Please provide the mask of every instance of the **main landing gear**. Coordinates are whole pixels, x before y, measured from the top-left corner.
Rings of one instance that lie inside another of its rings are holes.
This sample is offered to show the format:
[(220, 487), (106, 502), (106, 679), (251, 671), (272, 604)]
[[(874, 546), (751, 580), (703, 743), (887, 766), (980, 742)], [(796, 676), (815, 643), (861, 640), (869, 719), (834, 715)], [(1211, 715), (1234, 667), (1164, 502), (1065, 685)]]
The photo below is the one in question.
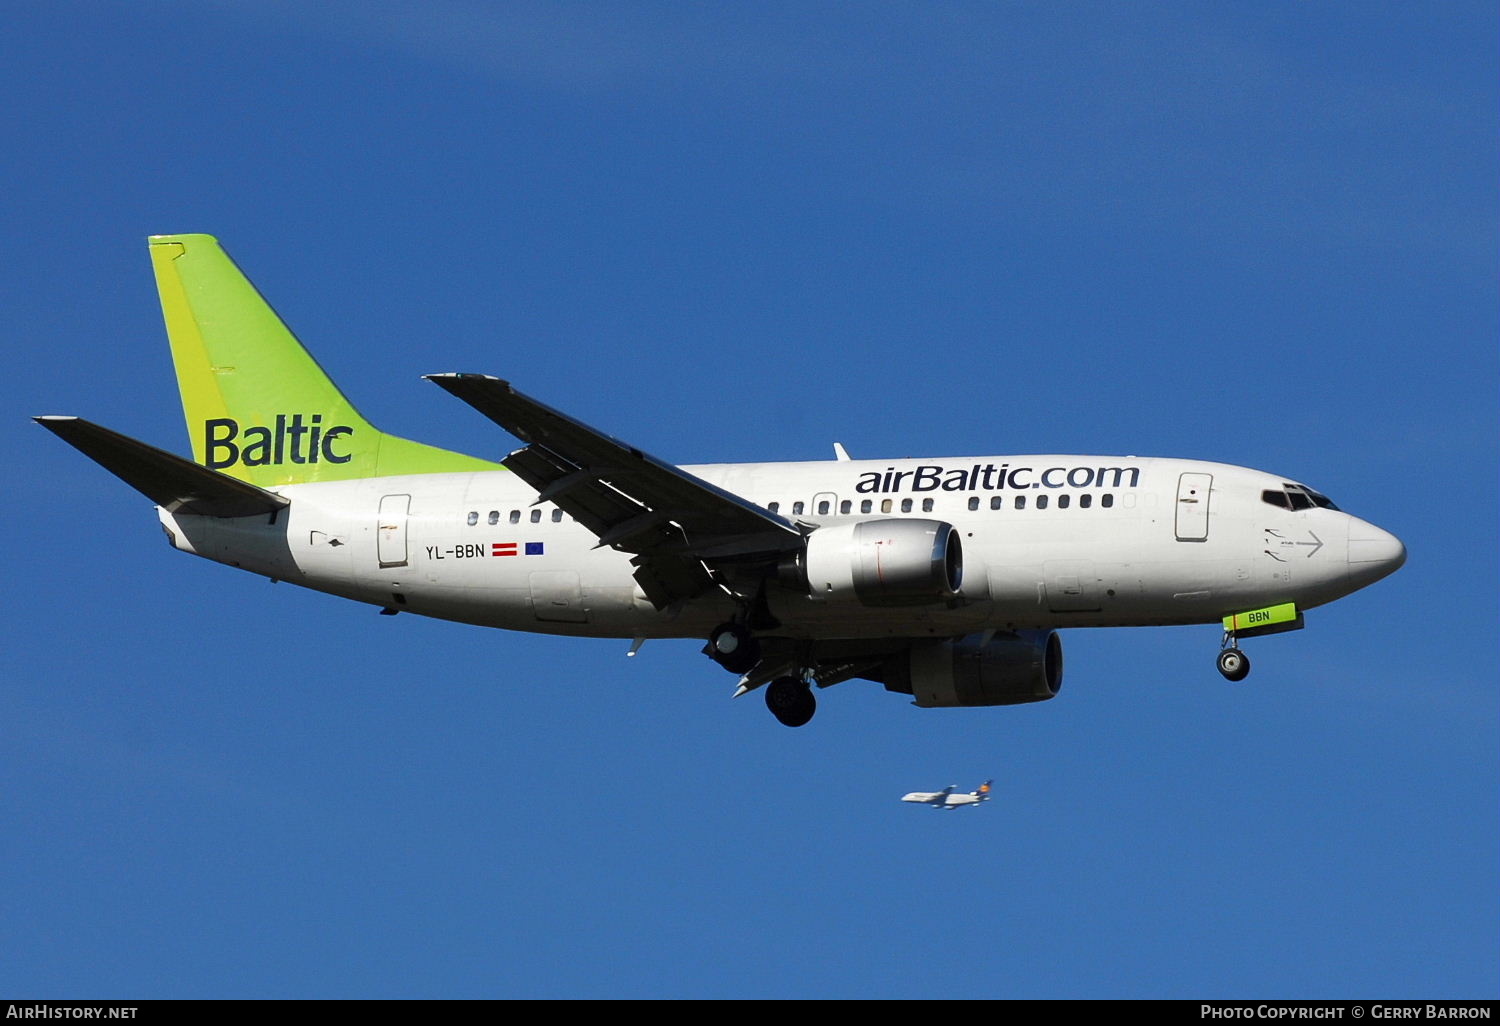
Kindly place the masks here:
[(1217, 661), (1218, 670), (1228, 681), (1239, 682), (1246, 678), (1250, 671), (1250, 662), (1247, 655), (1238, 647), (1237, 642), (1232, 634), (1226, 634)]
[(809, 685), (799, 677), (785, 676), (771, 681), (766, 688), (765, 700), (768, 708), (780, 723), (790, 727), (802, 726), (811, 720), (816, 710), (816, 700)]
[[(744, 623), (736, 621), (723, 623), (711, 632), (703, 651), (718, 664), (736, 675), (748, 674), (761, 662), (762, 646)], [(803, 726), (811, 720), (816, 710), (816, 702), (810, 684), (801, 676), (786, 675), (770, 680), (765, 686), (765, 704), (780, 723), (792, 727)]]
[(760, 644), (744, 624), (736, 622), (721, 624), (711, 632), (704, 651), (720, 665), (730, 672), (737, 674), (748, 673), (760, 660)]

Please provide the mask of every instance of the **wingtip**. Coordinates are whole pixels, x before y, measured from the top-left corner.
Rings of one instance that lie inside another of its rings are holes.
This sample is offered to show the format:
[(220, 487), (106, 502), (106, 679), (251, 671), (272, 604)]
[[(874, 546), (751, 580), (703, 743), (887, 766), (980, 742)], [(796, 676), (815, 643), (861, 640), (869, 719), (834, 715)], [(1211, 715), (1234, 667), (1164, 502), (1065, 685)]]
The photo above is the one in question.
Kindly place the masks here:
[(495, 382), (510, 387), (508, 382), (491, 375), (466, 372), (445, 372), (421, 375), (425, 379), (441, 385), (450, 381), (469, 381), (478, 380)]
[(70, 415), (39, 415), (30, 418), (36, 423), (49, 429), (58, 428), (78, 421), (82, 418)]

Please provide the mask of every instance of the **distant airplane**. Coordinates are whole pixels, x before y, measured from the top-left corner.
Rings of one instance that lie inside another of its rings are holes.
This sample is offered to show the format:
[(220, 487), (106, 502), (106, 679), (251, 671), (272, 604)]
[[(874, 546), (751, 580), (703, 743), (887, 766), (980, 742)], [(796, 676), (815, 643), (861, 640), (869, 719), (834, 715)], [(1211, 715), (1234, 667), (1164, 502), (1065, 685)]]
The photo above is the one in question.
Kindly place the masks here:
[[(1010, 455), (854, 460), (838, 445), (835, 460), (675, 466), (520, 393), (504, 380), (480, 374), (435, 374), (431, 380), (521, 441), (497, 463), (386, 434), (363, 418), (212, 237), (192, 234), (152, 237), (149, 245), (193, 454), (191, 460), (73, 416), (41, 416), (39, 423), (148, 497), (172, 548), (270, 578), (369, 604), (384, 614), (406, 613), (511, 630), (632, 640), (631, 655), (649, 638), (704, 638), (704, 654), (736, 678), (735, 696), (764, 687), (766, 703), (780, 723), (800, 727), (815, 714), (814, 690), (855, 679), (869, 680), (923, 708), (984, 707), (1051, 700), (1063, 683), (1060, 629), (1223, 623), (1217, 666), (1224, 678), (1239, 682), (1251, 669), (1239, 640), (1303, 628), (1304, 612), (1366, 587), (1401, 567), (1407, 552), (1397, 537), (1336, 507), (1324, 494), (1278, 474), (1198, 460), (1088, 455)], [(966, 375), (975, 368), (923, 351), (891, 376), (889, 394), (857, 397), (864, 416), (955, 417), (975, 431), (994, 415), (995, 394), (937, 411), (901, 405), (900, 373)], [(789, 409), (784, 398), (744, 392), (729, 366), (720, 404), (750, 440)], [(655, 394), (622, 394), (634, 407), (623, 423), (690, 432), (668, 362)], [(1206, 350), (1187, 391), (1234, 387)], [(138, 584), (132, 594), (166, 608), (180, 599)], [(1386, 638), (1391, 630), (1373, 614), (1365, 637)], [(1058, 395), (1057, 417), (1088, 400)], [(1015, 371), (1014, 359), (990, 361), (993, 375)], [(393, 354), (365, 352), (376, 367)], [(545, 678), (519, 686), (553, 688)]]
[(950, 785), (940, 792), (911, 792), (902, 797), (902, 802), (920, 803), (941, 809), (975, 805), (989, 800), (993, 780), (987, 780), (975, 790), (967, 794), (953, 794), (955, 785)]

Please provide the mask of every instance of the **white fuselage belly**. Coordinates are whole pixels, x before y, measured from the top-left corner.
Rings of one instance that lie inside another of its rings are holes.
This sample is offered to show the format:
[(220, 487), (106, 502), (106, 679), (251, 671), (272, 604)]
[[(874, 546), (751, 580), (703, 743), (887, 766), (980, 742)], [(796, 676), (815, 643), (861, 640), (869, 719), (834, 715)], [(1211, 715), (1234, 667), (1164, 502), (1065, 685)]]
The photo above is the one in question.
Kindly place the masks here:
[[(964, 550), (963, 602), (883, 609), (823, 600), (772, 584), (767, 595), (781, 634), (821, 638), (944, 637), (988, 629), (1205, 623), (1237, 611), (1287, 601), (1309, 609), (1370, 583), (1349, 560), (1350, 526), (1364, 523), (1336, 509), (1281, 509), (1262, 501), (1261, 491), (1280, 488), (1283, 479), (1245, 468), (1188, 460), (1063, 456), (1013, 456), (962, 459), (711, 465), (683, 468), (698, 477), (809, 526), (885, 517), (943, 520), (958, 529)], [(274, 517), (223, 519), (160, 513), (176, 547), (270, 577), (393, 609), (491, 627), (599, 637), (701, 637), (736, 610), (730, 596), (713, 592), (679, 608), (656, 611), (635, 583), (629, 554), (595, 546), (595, 536), (547, 503), (534, 507), (536, 492), (504, 470), (467, 474), (436, 474), (281, 487), (291, 506)]]

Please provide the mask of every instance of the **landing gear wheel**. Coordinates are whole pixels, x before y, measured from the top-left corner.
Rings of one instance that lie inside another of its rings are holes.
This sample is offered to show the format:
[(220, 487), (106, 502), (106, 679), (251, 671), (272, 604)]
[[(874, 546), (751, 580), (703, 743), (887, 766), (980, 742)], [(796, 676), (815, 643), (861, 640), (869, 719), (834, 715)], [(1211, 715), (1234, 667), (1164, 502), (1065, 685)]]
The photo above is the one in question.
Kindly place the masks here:
[(1250, 661), (1243, 651), (1237, 648), (1225, 648), (1219, 655), (1217, 660), (1219, 672), (1229, 681), (1236, 682), (1243, 680), (1250, 673)]
[(797, 727), (805, 724), (815, 715), (816, 701), (809, 686), (797, 677), (780, 677), (767, 685), (765, 699), (768, 708), (781, 724), (791, 727)]
[(743, 624), (727, 623), (714, 629), (709, 638), (706, 651), (713, 659), (727, 670), (736, 674), (746, 673), (758, 663), (760, 658), (760, 644)]

